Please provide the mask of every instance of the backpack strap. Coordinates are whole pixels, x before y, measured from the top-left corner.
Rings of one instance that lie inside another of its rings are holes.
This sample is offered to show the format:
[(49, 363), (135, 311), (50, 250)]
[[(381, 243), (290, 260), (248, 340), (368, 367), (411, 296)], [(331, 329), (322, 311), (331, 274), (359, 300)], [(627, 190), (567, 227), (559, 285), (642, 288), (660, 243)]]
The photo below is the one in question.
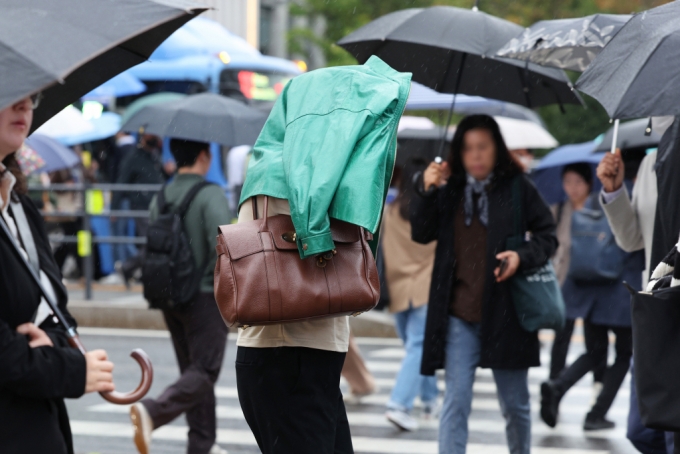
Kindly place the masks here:
[(203, 182), (196, 183), (187, 193), (181, 203), (175, 211), (176, 214), (183, 218), (191, 203), (200, 190), (204, 189), (203, 188), (212, 184), (206, 181), (201, 181)]
[(157, 195), (156, 203), (158, 210), (159, 214), (164, 214), (167, 210), (167, 206), (164, 194), (165, 189), (167, 185), (167, 183), (162, 186)]

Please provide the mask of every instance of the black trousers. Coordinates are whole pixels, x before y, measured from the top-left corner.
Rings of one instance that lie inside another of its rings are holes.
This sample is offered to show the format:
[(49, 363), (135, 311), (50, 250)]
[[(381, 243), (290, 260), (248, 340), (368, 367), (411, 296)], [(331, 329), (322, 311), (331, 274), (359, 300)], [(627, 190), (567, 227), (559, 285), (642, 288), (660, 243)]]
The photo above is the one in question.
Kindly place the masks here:
[(563, 394), (587, 373), (593, 370), (606, 361), (609, 344), (609, 331), (613, 331), (616, 337), (616, 358), (614, 364), (606, 369), (603, 384), (603, 388), (595, 404), (591, 410), (591, 415), (597, 417), (604, 417), (610, 408), (627, 373), (632, 355), (632, 329), (628, 327), (617, 327), (594, 324), (588, 321), (584, 321), (584, 329), (586, 348), (587, 352), (579, 357), (575, 362), (561, 373), (558, 378), (554, 381), (559, 391)]
[(353, 454), (353, 449), (349, 426), (339, 384), (345, 353), (298, 347), (260, 348), (238, 347), (236, 363), (237, 386), (241, 408), (263, 454)]
[[(556, 332), (552, 347), (551, 354), (550, 379), (554, 381), (566, 367), (566, 361), (570, 344), (574, 329), (575, 320), (569, 318), (565, 323), (563, 330)], [(593, 377), (595, 382), (603, 383), (604, 377), (607, 366), (607, 359), (605, 355), (604, 361), (593, 370)]]
[(188, 454), (207, 454), (216, 441), (216, 401), (214, 391), (214, 386), (218, 378), (224, 357), (228, 329), (222, 319), (212, 294), (201, 293), (183, 310), (162, 311), (170, 333), (181, 374), (179, 379), (171, 385), (156, 399), (144, 399), (142, 402), (147, 409), (156, 428), (165, 425), (185, 412), (189, 427)]

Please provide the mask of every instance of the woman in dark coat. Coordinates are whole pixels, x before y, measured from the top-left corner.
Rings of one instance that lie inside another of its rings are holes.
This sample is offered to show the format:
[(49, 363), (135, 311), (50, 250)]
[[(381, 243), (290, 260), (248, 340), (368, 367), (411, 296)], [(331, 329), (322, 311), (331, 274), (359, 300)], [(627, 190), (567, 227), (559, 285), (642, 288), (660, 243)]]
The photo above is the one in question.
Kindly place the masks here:
[[(63, 327), (56, 324), (30, 275), (14, 252), (9, 239), (0, 231), (0, 451), (5, 454), (44, 453), (67, 454), (73, 453), (72, 440), (64, 397), (76, 398), (87, 392), (113, 390), (111, 373), (113, 367), (102, 350), (93, 351), (83, 355), (76, 349), (69, 347)], [(14, 153), (21, 145), (30, 128), (35, 100), (26, 98), (0, 111), (0, 222), (4, 222), (22, 246), (25, 256), (39, 267), (41, 279), (48, 291), (52, 291), (65, 315), (71, 318), (66, 309), (67, 293), (61, 282), (61, 274), (53, 258), (41, 216), (26, 194), (26, 181), (19, 168)], [(25, 214), (26, 224), (20, 222), (21, 212)], [(30, 232), (22, 231), (22, 225), (27, 225)]]
[[(446, 369), (446, 391), (440, 424), (439, 453), (465, 453), (468, 435), (467, 422), (471, 407), (473, 382), (476, 367), (491, 368), (497, 385), (501, 408), (507, 421), (506, 433), (511, 454), (529, 453), (531, 440), (528, 368), (540, 365), (538, 333), (525, 331), (521, 326), (512, 300), (509, 279), (518, 271), (528, 270), (544, 265), (557, 247), (554, 220), (548, 206), (509, 154), (496, 122), (486, 114), (463, 118), (456, 130), (448, 163), (432, 163), (416, 183), (420, 193), (412, 202), (411, 219), (413, 240), (423, 243), (438, 240), (429, 301), (422, 365), (422, 374), (433, 375), (437, 369)], [(522, 231), (514, 232), (513, 183), (518, 178), (521, 193)], [(525, 231), (527, 240), (516, 250), (506, 250), (507, 239)]]

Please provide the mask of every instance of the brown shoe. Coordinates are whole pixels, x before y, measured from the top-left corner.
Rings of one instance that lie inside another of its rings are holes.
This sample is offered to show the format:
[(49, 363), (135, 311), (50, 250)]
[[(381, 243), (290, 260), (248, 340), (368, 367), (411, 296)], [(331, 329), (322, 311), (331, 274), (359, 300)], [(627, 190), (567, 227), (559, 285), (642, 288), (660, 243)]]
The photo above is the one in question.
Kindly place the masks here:
[(150, 454), (151, 435), (153, 430), (153, 423), (146, 409), (142, 403), (135, 403), (130, 408), (130, 416), (134, 429), (134, 442), (140, 454)]

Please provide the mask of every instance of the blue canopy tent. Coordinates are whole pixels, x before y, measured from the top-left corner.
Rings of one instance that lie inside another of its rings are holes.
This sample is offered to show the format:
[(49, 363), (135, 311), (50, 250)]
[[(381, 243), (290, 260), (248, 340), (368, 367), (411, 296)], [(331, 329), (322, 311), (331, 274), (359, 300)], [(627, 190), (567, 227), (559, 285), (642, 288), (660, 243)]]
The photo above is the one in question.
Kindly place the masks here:
[[(566, 195), (563, 190), (561, 176), (562, 170), (566, 165), (581, 162), (585, 162), (591, 164), (593, 171), (593, 176), (595, 176), (595, 169), (605, 154), (604, 152), (595, 152), (599, 142), (595, 141), (585, 143), (565, 145), (557, 148), (545, 156), (531, 174), (531, 177), (540, 192), (547, 202), (551, 205), (559, 203), (565, 199)], [(598, 179), (594, 177), (594, 191), (598, 191), (602, 188)]]
[(146, 90), (146, 85), (141, 82), (137, 77), (128, 72), (124, 72), (114, 77), (85, 95), (82, 99), (85, 100), (99, 100), (105, 98), (111, 98), (134, 95), (142, 93)]

